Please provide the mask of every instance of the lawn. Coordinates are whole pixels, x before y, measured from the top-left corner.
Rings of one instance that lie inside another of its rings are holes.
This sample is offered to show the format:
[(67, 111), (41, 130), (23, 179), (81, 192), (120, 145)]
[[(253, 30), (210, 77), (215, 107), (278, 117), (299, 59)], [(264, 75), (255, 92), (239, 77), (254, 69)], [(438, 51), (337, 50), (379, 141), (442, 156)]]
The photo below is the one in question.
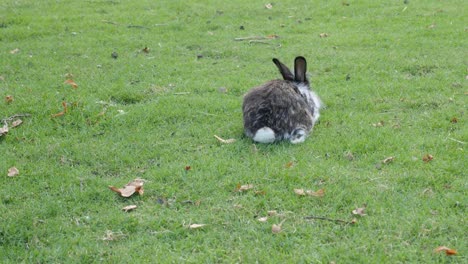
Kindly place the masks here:
[[(5, 0), (0, 3), (0, 118), (9, 126), (9, 133), (0, 135), (0, 262), (5, 263), (131, 263), (467, 263), (467, 157), (465, 150), (468, 134), (466, 123), (468, 6), (463, 0), (439, 1), (275, 1), (270, 5), (257, 1), (133, 1), (115, 0), (63, 1)], [(281, 77), (271, 60), (274, 56), (289, 66), (297, 55), (306, 56), (312, 85), (326, 105), (312, 135), (302, 144), (255, 144), (242, 133), (242, 95), (254, 86)], [(125, 198), (110, 190), (108, 186), (122, 187), (137, 178), (144, 179), (144, 194)], [(441, 246), (449, 247), (454, 255), (434, 251)], [(316, 195), (297, 195), (298, 189), (313, 191)], [(213, 135), (236, 141), (232, 143), (219, 142)], [(136, 205), (136, 210), (125, 212), (122, 207)], [(9, 169), (15, 167), (19, 174), (9, 177)], [(24, 122), (14, 127), (17, 118)]]

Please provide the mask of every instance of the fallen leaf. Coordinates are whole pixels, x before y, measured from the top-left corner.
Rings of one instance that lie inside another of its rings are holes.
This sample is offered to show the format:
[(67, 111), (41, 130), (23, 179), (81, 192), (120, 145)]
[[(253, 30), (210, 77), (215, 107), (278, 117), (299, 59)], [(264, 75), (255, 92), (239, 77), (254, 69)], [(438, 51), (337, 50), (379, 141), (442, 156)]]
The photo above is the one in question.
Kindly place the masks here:
[(133, 210), (137, 208), (137, 205), (129, 205), (122, 208), (122, 210), (126, 212)]
[(286, 168), (290, 168), (294, 166), (294, 162), (291, 161), (289, 162), (285, 165)]
[(5, 98), (6, 103), (12, 103), (14, 101), (14, 97), (11, 95), (7, 95)]
[(233, 139), (228, 139), (226, 140), (216, 135), (213, 136), (220, 142), (226, 144), (230, 144), (235, 142), (237, 140)]
[(320, 189), (315, 192), (310, 190), (305, 191), (307, 192), (305, 193), (310, 196), (319, 197), (323, 197), (325, 193), (324, 189)]
[(109, 230), (107, 230), (105, 235), (102, 239), (102, 240), (107, 241), (112, 241), (120, 239), (126, 237), (124, 236), (126, 235), (121, 232), (114, 233), (113, 231)]
[(17, 48), (16, 48), (12, 50), (11, 49), (10, 54), (16, 54), (21, 50)]
[(266, 191), (264, 190), (257, 190), (259, 191), (255, 191), (255, 195), (266, 195)]
[(267, 222), (268, 218), (269, 217), (261, 217), (257, 219), (259, 222)]
[(325, 38), (329, 36), (327, 33), (320, 33), (319, 36), (321, 38)]
[(144, 180), (139, 178), (138, 178), (133, 181), (124, 186), (124, 187), (120, 189), (113, 186), (109, 186), (110, 189), (115, 192), (120, 194), (123, 197), (129, 197), (133, 195), (136, 191), (139, 195), (143, 195), (144, 191), (143, 188)]
[(311, 190), (298, 189), (294, 189), (294, 193), (300, 196), (304, 196), (306, 195), (316, 197), (323, 197), (325, 193), (324, 189), (319, 189), (319, 190), (315, 192)]
[(239, 183), (236, 187), (236, 191), (239, 192), (241, 192), (249, 190), (253, 188), (254, 186), (253, 184), (241, 185)]
[(2, 136), (6, 135), (9, 131), (8, 124), (5, 122), (3, 126), (4, 127), (0, 127), (0, 136)]
[(305, 193), (304, 189), (294, 189), (294, 193), (300, 196), (305, 196), (306, 193)]
[(266, 5), (265, 3), (265, 8), (268, 9), (272, 9), (273, 7), (271, 3), (267, 3)]
[(383, 164), (388, 164), (394, 161), (394, 157), (392, 156), (390, 157), (388, 157), (383, 160), (382, 161)]
[(439, 253), (443, 251), (447, 254), (445, 255), (453, 255), (457, 254), (457, 251), (453, 249), (451, 249), (445, 246), (440, 246), (435, 249), (434, 248), (434, 252)]
[(379, 121), (378, 123), (372, 124), (374, 127), (382, 127), (386, 124), (385, 123), (384, 121)]
[(279, 36), (275, 34), (272, 34), (265, 37), (268, 39), (278, 39), (279, 37)]
[(64, 100), (64, 102), (62, 102), (62, 106), (64, 110), (63, 111), (56, 114), (53, 114), (52, 117), (53, 118), (57, 117), (62, 116), (66, 113), (67, 113), (67, 104)]
[(190, 226), (189, 224), (189, 229), (198, 229), (202, 227), (206, 226), (206, 224), (191, 224)]
[(273, 234), (277, 234), (281, 232), (282, 231), (281, 224), (277, 225), (278, 224), (274, 224), (273, 223), (272, 228), (271, 230)]
[(185, 170), (187, 171), (191, 170), (191, 166), (187, 165), (186, 167), (185, 165)]
[(344, 157), (350, 161), (353, 161), (355, 158), (352, 152), (350, 151), (346, 151), (348, 152), (344, 153)]
[(433, 160), (434, 158), (432, 155), (428, 154), (427, 154), (423, 156), (422, 160), (427, 163)]
[(277, 211), (275, 210), (269, 210), (271, 211), (267, 211), (267, 215), (270, 216), (276, 216), (277, 215)]
[(20, 119), (18, 119), (12, 122), (12, 128), (14, 128), (22, 124), (24, 122)]
[(64, 83), (64, 84), (68, 84), (72, 86), (72, 87), (76, 89), (77, 87), (78, 89), (78, 85), (71, 79), (67, 79)]
[(14, 177), (19, 175), (19, 171), (16, 167), (12, 167), (8, 169), (8, 176), (10, 177)]
[(455, 117), (454, 117), (449, 121), (452, 123), (458, 123), (458, 119)]
[(352, 214), (357, 215), (363, 216), (367, 215), (365, 213), (366, 205), (363, 205), (363, 206), (352, 211)]
[(149, 51), (151, 50), (147, 47), (144, 47), (142, 50), (142, 52), (147, 53), (151, 52)]

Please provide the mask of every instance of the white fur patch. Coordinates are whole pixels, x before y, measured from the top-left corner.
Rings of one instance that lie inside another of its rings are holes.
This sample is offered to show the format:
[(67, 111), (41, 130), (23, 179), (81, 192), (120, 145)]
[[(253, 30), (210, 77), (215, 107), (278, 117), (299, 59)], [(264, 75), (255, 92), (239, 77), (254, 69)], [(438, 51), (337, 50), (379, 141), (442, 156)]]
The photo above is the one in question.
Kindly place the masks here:
[(261, 143), (273, 143), (275, 140), (275, 134), (273, 130), (271, 128), (267, 127), (263, 127), (256, 132), (253, 138), (254, 141)]
[(323, 104), (321, 100), (317, 94), (313, 91), (306, 85), (302, 83), (298, 85), (298, 88), (302, 95), (306, 97), (308, 102), (312, 101), (314, 104), (314, 115), (311, 121), (315, 124), (318, 119), (320, 115), (319, 111), (323, 106)]

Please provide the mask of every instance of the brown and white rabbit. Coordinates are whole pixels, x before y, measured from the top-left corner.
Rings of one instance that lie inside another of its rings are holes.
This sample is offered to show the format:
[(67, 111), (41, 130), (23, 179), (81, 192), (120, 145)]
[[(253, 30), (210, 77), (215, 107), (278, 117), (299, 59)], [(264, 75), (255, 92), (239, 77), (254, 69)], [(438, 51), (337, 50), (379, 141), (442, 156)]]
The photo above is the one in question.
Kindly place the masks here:
[(311, 131), (320, 116), (319, 111), (322, 106), (322, 102), (316, 93), (310, 89), (309, 81), (306, 75), (307, 67), (306, 59), (301, 56), (295, 57), (294, 70), (294, 74), (283, 64), (278, 59), (274, 58), (273, 61), (282, 75), (284, 80), (273, 80), (252, 89), (244, 96), (243, 105), (243, 117), (245, 134), (256, 142), (263, 143), (270, 143), (281, 140), (288, 140), (294, 144), (303, 142)]

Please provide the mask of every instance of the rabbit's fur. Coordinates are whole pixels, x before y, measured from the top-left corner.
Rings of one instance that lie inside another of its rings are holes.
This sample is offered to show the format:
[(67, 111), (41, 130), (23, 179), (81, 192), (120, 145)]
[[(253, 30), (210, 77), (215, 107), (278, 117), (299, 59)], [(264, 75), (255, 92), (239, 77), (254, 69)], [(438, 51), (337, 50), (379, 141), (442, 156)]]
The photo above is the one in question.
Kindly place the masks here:
[(246, 135), (255, 141), (261, 143), (270, 143), (281, 140), (288, 140), (293, 144), (303, 142), (312, 129), (319, 117), (319, 111), (322, 106), (320, 98), (310, 89), (309, 82), (306, 75), (307, 65), (304, 57), (299, 56), (295, 58), (294, 70), (294, 74), (283, 64), (278, 59), (273, 59), (273, 61), (280, 71), (284, 80), (273, 80), (252, 89), (244, 96), (243, 107), (244, 130)]

